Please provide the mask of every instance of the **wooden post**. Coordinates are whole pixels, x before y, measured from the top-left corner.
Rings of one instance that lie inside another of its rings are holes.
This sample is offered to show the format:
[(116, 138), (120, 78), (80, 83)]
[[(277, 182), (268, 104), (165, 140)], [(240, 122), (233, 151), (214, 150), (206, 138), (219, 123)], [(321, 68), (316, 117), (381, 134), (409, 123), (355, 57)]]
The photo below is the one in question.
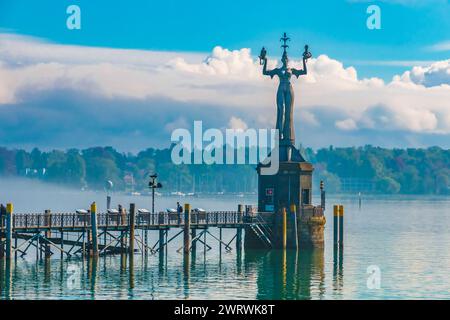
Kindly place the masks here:
[(321, 207), (324, 211), (325, 209), (325, 203), (326, 199), (325, 197), (324, 182), (322, 181), (320, 181), (321, 200)]
[(184, 254), (183, 258), (184, 272), (184, 277), (185, 281), (189, 279), (190, 273), (190, 255), (191, 229), (191, 211), (190, 204), (185, 204), (184, 207)]
[[(14, 248), (18, 248), (18, 239), (16, 234), (16, 237), (14, 239)], [(18, 255), (18, 251), (16, 250), (14, 250), (14, 259), (16, 263), (17, 261)]]
[[(61, 227), (60, 236), (60, 246), (63, 251), (64, 249), (64, 234), (62, 229)], [(61, 256), (61, 261), (63, 258), (64, 253), (62, 250), (60, 254)]]
[(129, 226), (129, 252), (130, 258), (132, 258), (134, 254), (135, 231), (135, 204), (133, 203), (130, 204), (130, 208), (129, 215), (130, 213)]
[[(45, 210), (45, 223), (46, 227), (50, 228), (51, 226), (51, 210)], [(51, 255), (51, 252), (50, 245), (47, 241), (45, 244), (45, 259), (49, 259)], [(45, 238), (48, 239), (51, 237), (51, 232), (50, 230), (46, 230), (45, 233)]]
[(12, 246), (12, 242), (13, 222), (13, 205), (12, 203), (8, 203), (6, 207), (6, 224), (5, 228), (6, 238), (6, 250), (5, 248), (6, 254), (6, 259), (10, 260), (12, 257), (12, 251), (13, 253)]
[(282, 248), (285, 249), (286, 249), (287, 245), (287, 215), (286, 208), (283, 208), (282, 211)]
[(344, 245), (344, 207), (343, 205), (339, 205), (339, 245), (342, 249)]
[(333, 208), (333, 243), (335, 248), (339, 247), (338, 246), (338, 232), (339, 228), (338, 221), (339, 211), (339, 207), (338, 205), (334, 205)]
[(160, 229), (159, 232), (159, 243), (158, 241), (159, 246), (158, 253), (159, 251), (159, 256), (160, 260), (163, 260), (164, 256), (164, 247), (165, 231), (162, 229)]
[(91, 205), (91, 237), (92, 243), (90, 253), (91, 256), (98, 256), (99, 253), (98, 248), (98, 239), (97, 218), (97, 207), (95, 202), (94, 201)]
[(222, 228), (219, 228), (219, 241), (220, 239), (219, 244), (219, 258), (221, 261), (222, 253)]
[(184, 206), (184, 255), (188, 255), (190, 251), (190, 222), (191, 212), (190, 204), (186, 203)]
[(290, 208), (291, 214), (291, 219), (289, 220), (293, 221), (293, 234), (294, 238), (293, 245), (295, 249), (298, 249), (298, 239), (297, 220), (297, 213), (296, 206), (295, 204), (291, 204)]
[[(236, 244), (236, 248), (238, 251), (238, 252), (242, 250), (242, 227), (240, 226), (237, 227)], [(242, 204), (239, 204), (238, 207), (238, 211), (239, 221), (242, 221), (244, 212), (244, 209)]]
[[(5, 208), (2, 203), (0, 206), (0, 230), (3, 230), (4, 224), (4, 220), (6, 217), (6, 208)], [(5, 254), (5, 248), (3, 242), (3, 234), (4, 233), (0, 232), (0, 259), (4, 258)], [(2, 266), (0, 266), (0, 271), (2, 270)]]
[[(192, 259), (195, 263), (196, 255), (196, 245), (197, 241), (193, 241), (191, 247)], [(197, 231), (194, 227), (191, 232), (191, 239), (195, 239), (197, 235)]]

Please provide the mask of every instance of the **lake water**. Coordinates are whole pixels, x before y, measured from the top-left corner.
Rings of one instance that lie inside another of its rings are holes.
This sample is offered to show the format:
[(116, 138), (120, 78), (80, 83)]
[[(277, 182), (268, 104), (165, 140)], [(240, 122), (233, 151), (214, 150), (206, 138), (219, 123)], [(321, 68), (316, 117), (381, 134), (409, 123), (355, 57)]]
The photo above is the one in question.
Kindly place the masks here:
[[(195, 260), (191, 259), (186, 271), (183, 261), (183, 255), (176, 252), (181, 245), (181, 239), (177, 238), (169, 246), (167, 259), (160, 260), (157, 254), (144, 258), (136, 253), (132, 269), (126, 257), (116, 256), (100, 257), (97, 262), (90, 260), (52, 258), (50, 262), (36, 261), (33, 254), (8, 265), (3, 260), (0, 275), (0, 299), (418, 299), (422, 298), (450, 299), (450, 197), (401, 196), (383, 197), (378, 196), (364, 197), (359, 210), (357, 196), (350, 195), (338, 197), (327, 195), (326, 245), (324, 251), (250, 252), (242, 251), (241, 256), (234, 250), (219, 255), (218, 242), (209, 234), (207, 240), (212, 249), (204, 253), (203, 245), (198, 245)], [(105, 193), (73, 191), (37, 183), (2, 180), (0, 184), (0, 202), (14, 202), (16, 212), (38, 212), (48, 208), (55, 212), (87, 208), (92, 201), (96, 201), (101, 209), (105, 207)], [(156, 197), (156, 210), (175, 206), (177, 200), (209, 210), (236, 210), (239, 203), (256, 204), (256, 197), (213, 196), (194, 198)], [(341, 260), (334, 257), (332, 239), (332, 204), (343, 204), (345, 208), (345, 246)], [(137, 196), (113, 195), (113, 205), (135, 202), (138, 208), (150, 208), (151, 198), (147, 196)], [(379, 270), (379, 288), (367, 279), (375, 277), (367, 272), (371, 270)], [(234, 237), (234, 230), (224, 230), (223, 237), (226, 242)], [(157, 240), (157, 232), (151, 232), (150, 242), (154, 244)], [(219, 231), (212, 228), (210, 234), (217, 235)], [(175, 229), (168, 236), (175, 235)]]

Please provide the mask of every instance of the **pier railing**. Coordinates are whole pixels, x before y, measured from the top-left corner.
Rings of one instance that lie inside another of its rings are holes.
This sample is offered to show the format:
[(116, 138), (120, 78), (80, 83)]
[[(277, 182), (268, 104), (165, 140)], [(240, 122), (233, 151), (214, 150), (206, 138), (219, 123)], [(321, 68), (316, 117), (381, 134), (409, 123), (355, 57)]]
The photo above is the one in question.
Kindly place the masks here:
[[(15, 213), (12, 217), (12, 230), (42, 229), (59, 229), (82, 228), (91, 228), (91, 213)], [(192, 212), (190, 215), (190, 222), (191, 226), (234, 226), (243, 225), (246, 221), (246, 213), (235, 211), (215, 211), (213, 212)], [(185, 222), (185, 214), (161, 212), (157, 213), (145, 213), (137, 212), (135, 215), (135, 227), (140, 228), (149, 228), (172, 227), (183, 226)], [(130, 213), (97, 213), (97, 228), (115, 228), (128, 227), (130, 222)], [(5, 216), (1, 216), (0, 226), (3, 231), (5, 226)]]

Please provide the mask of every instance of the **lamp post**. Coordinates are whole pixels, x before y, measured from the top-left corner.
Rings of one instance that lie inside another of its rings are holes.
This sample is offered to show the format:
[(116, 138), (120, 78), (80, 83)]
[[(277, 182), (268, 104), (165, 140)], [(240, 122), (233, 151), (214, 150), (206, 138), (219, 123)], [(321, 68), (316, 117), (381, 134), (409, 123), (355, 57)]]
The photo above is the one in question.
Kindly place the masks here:
[(155, 200), (154, 202), (155, 196), (155, 189), (157, 189), (162, 188), (162, 184), (158, 182), (157, 181), (157, 175), (156, 173), (151, 175), (150, 176), (151, 181), (150, 179), (148, 186), (152, 189), (152, 213), (154, 213), (154, 206)]

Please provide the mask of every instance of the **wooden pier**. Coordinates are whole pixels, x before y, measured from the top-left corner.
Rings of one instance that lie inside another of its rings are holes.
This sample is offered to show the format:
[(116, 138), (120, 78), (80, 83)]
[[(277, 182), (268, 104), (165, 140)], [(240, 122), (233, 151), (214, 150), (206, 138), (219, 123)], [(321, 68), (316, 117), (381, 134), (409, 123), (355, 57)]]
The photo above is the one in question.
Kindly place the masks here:
[[(110, 254), (127, 253), (131, 256), (137, 252), (147, 255), (167, 253), (167, 245), (176, 238), (183, 234), (183, 247), (177, 250), (187, 255), (196, 248), (197, 241), (201, 243), (207, 248), (211, 248), (206, 242), (206, 235), (220, 243), (220, 250), (224, 249), (228, 251), (232, 250), (231, 244), (235, 242), (237, 250), (242, 250), (242, 233), (245, 228), (253, 228), (261, 233), (270, 229), (271, 223), (263, 219), (261, 214), (245, 211), (243, 205), (239, 205), (237, 211), (219, 211), (207, 212), (191, 210), (189, 204), (185, 204), (185, 209), (183, 214), (166, 212), (150, 213), (145, 210), (136, 210), (135, 205), (131, 203), (128, 211), (116, 212), (98, 213), (94, 202), (89, 209), (84, 212), (64, 213), (57, 213), (47, 210), (43, 213), (14, 213), (13, 205), (2, 206), (0, 210), (0, 234), (1, 238), (0, 253), (1, 258), (11, 259), (26, 255), (30, 248), (34, 248), (37, 259), (44, 257), (49, 258), (56, 253), (60, 254), (61, 258), (75, 255), (88, 256), (94, 256)], [(230, 241), (224, 241), (221, 230), (224, 228), (235, 229), (236, 233)], [(148, 232), (159, 232), (158, 240), (153, 245), (149, 243)], [(219, 236), (210, 233), (208, 229), (213, 227), (220, 228)], [(172, 229), (177, 229), (175, 235), (168, 238), (168, 232)]]

